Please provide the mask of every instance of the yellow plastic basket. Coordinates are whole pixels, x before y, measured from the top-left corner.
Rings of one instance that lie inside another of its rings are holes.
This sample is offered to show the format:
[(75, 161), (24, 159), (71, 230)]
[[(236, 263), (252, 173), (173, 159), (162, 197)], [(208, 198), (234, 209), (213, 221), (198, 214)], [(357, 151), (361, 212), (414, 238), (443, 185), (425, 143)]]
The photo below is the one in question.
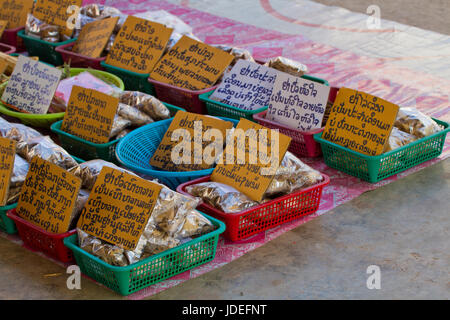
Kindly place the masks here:
[[(65, 112), (44, 114), (33, 114), (18, 112), (11, 109), (6, 106), (0, 101), (0, 113), (19, 119), (23, 124), (30, 126), (42, 128), (49, 128), (55, 122), (63, 119)], [(122, 80), (118, 77), (110, 73), (102, 71), (90, 69), (82, 68), (70, 68), (70, 76), (75, 76), (85, 71), (89, 71), (94, 75), (109, 81), (118, 87), (122, 90), (124, 90), (124, 84)], [(0, 86), (0, 89), (7, 85), (7, 81)]]

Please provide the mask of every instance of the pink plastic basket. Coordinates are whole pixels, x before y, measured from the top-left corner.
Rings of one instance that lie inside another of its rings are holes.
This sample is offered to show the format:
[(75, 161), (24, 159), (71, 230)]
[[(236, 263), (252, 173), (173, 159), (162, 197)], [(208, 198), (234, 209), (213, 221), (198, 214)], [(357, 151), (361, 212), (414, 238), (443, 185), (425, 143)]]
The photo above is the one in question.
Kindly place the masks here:
[(148, 81), (153, 84), (156, 95), (157, 98), (162, 101), (185, 109), (189, 112), (203, 114), (207, 114), (206, 106), (205, 102), (201, 101), (199, 98), (200, 95), (215, 89), (218, 85), (206, 89), (195, 91), (188, 90), (154, 80), (149, 78)]
[(73, 52), (72, 49), (75, 43), (74, 42), (62, 45), (55, 48), (56, 51), (60, 53), (65, 63), (70, 63), (70, 67), (87, 68), (92, 68), (98, 70), (106, 70), (101, 66), (101, 62), (106, 60), (106, 57), (93, 58)]
[[(260, 232), (273, 228), (281, 224), (315, 213), (318, 210), (324, 186), (328, 185), (330, 181), (328, 176), (322, 174), (323, 181), (310, 187), (296, 191), (290, 194), (282, 196), (267, 202), (258, 205), (237, 213), (226, 213), (221, 211), (206, 203), (203, 203), (198, 206), (198, 210), (224, 222), (226, 226), (224, 237), (232, 241), (238, 241), (249, 237)], [(177, 187), (177, 191), (182, 194), (189, 195), (186, 190), (187, 186), (210, 181), (210, 175), (181, 184)]]
[[(278, 129), (281, 133), (286, 135), (292, 138), (291, 145), (290, 143), (289, 151), (296, 155), (300, 157), (319, 157), (322, 153), (320, 143), (314, 140), (314, 135), (323, 131), (323, 127), (321, 128), (305, 132), (300, 130), (291, 128), (279, 123), (266, 119), (267, 110), (260, 113), (253, 115), (253, 118), (260, 124), (268, 128), (273, 129)], [(338, 87), (332, 87), (330, 91), (329, 98), (329, 103), (333, 104), (338, 91)]]
[(17, 52), (21, 52), (25, 51), (25, 47), (22, 38), (18, 37), (17, 33), (25, 28), (24, 26), (12, 29), (5, 29), (1, 38), (0, 42), (11, 46), (15, 48)]
[(0, 51), (6, 54), (16, 53), (14, 52), (16, 52), (16, 48), (10, 45), (4, 44), (5, 43), (0, 43)]

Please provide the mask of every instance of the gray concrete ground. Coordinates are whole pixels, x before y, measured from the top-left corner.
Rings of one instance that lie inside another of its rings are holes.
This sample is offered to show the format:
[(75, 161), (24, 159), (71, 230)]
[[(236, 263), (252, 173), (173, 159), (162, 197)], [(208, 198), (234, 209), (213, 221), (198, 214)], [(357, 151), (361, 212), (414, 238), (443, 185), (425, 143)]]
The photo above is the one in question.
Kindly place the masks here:
[[(450, 159), (383, 187), (365, 194), (285, 234), (223, 267), (155, 295), (150, 299), (450, 299), (450, 249), (449, 232), (450, 222), (448, 197), (450, 193)], [(81, 279), (82, 290), (68, 290), (66, 286), (67, 275), (65, 269), (4, 239), (0, 239), (0, 299), (124, 299), (118, 295), (86, 278)], [(381, 290), (367, 289), (366, 282), (369, 276), (366, 272), (369, 265), (378, 265), (381, 272)]]
[(314, 0), (314, 1), (325, 5), (342, 7), (355, 12), (366, 13), (367, 8), (371, 5), (376, 5), (380, 7), (382, 19), (392, 20), (401, 23), (445, 34), (449, 34), (450, 30), (450, 19), (448, 19), (450, 11), (450, 2), (447, 0)]

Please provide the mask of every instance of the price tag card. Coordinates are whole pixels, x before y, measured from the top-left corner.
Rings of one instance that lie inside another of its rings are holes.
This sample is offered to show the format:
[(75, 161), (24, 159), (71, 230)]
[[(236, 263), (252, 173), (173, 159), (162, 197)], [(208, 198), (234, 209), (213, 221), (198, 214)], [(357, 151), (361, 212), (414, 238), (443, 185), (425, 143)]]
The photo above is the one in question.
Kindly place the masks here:
[(31, 12), (33, 5), (33, 1), (27, 0), (0, 0), (0, 20), (6, 20), (8, 23), (6, 28), (13, 29), (18, 28), (23, 26), (26, 24), (27, 14)]
[(0, 38), (3, 34), (4, 30), (5, 30), (8, 23), (8, 21), (4, 20), (0, 20)]
[(0, 75), (4, 73), (6, 70), (8, 66), (7, 60), (6, 62), (1, 56), (0, 58)]
[(211, 94), (210, 99), (245, 110), (255, 110), (267, 106), (270, 98), (272, 94), (273, 88), (278, 72), (277, 70), (263, 66), (253, 62), (240, 59), (233, 67), (231, 71), (226, 73), (222, 81), (215, 91)]
[(119, 99), (117, 98), (92, 89), (89, 89), (78, 86), (73, 86), (68, 104), (61, 127), (61, 130), (88, 141), (98, 144), (103, 144), (108, 142), (116, 113), (118, 107)]
[(132, 16), (128, 16), (123, 26), (120, 30), (115, 39), (113, 46), (108, 55), (105, 61), (108, 64), (134, 72), (147, 74), (151, 72), (156, 63), (161, 57), (166, 47), (172, 33), (173, 29), (168, 28), (161, 24), (144, 19)]
[(231, 186), (243, 193), (253, 200), (260, 201), (271, 182), (290, 144), (291, 138), (280, 133), (276, 130), (269, 129), (246, 119), (241, 119), (234, 132), (234, 138), (228, 141), (224, 152), (225, 156), (219, 164), (215, 168), (211, 176), (211, 180), (217, 182), (226, 184)]
[(233, 123), (209, 116), (202, 115), (183, 111), (178, 111), (173, 119), (160, 144), (150, 160), (150, 165), (163, 170), (170, 171), (191, 171), (207, 169), (212, 167), (217, 156), (216, 150), (221, 151), (225, 142), (227, 131), (233, 127)]
[(70, 7), (72, 6), (81, 7), (83, 0), (36, 0), (32, 14), (37, 18), (51, 25), (55, 25), (61, 27), (63, 33), (68, 36), (71, 36), (74, 30), (67, 27), (68, 21), (77, 17), (78, 10), (71, 10)]
[(35, 114), (46, 114), (50, 105), (61, 77), (62, 71), (48, 65), (24, 56), (19, 55), (16, 65), (6, 87), (1, 99), (6, 105), (20, 112)]
[(0, 206), (4, 206), (6, 205), (12, 173), (14, 168), (14, 163), (16, 151), (16, 141), (12, 140), (6, 138), (0, 137)]
[(162, 187), (161, 185), (148, 181), (128, 173), (115, 169), (107, 167), (103, 167), (90, 194), (88, 200), (81, 213), (77, 226), (89, 234), (110, 243), (121, 247), (127, 250), (133, 250), (135, 249), (151, 215)]
[(322, 122), (325, 112), (330, 90), (330, 87), (308, 80), (280, 72), (277, 77), (274, 87), (272, 96), (271, 96), (266, 118), (287, 126), (294, 129), (298, 129), (302, 131), (306, 131), (321, 128)]
[(200, 90), (214, 86), (217, 81), (224, 71), (233, 60), (233, 56), (221, 50), (183, 35), (183, 37), (174, 45), (172, 49), (161, 58), (150, 74), (151, 78), (158, 81), (193, 91)]
[(83, 55), (93, 58), (99, 58), (107, 44), (116, 25), (120, 17), (113, 17), (92, 22), (87, 24), (82, 28), (77, 40), (74, 45), (72, 51), (77, 53)]
[(399, 109), (399, 106), (366, 93), (346, 88), (341, 88), (337, 96), (331, 111), (329, 118), (322, 134), (322, 138), (331, 142), (361, 153), (372, 156), (381, 155), (388, 140)]
[(16, 211), (18, 216), (47, 231), (55, 234), (59, 234), (67, 232), (73, 217), (73, 213), (81, 184), (81, 179), (58, 166), (35, 155), (30, 163), (30, 167), (24, 183), (21, 190)]

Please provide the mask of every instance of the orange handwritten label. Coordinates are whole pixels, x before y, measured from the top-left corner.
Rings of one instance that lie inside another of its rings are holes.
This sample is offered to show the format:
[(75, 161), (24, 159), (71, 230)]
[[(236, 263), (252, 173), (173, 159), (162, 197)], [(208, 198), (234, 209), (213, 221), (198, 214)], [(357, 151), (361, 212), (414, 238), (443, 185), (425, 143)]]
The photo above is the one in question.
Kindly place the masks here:
[(322, 138), (334, 143), (366, 155), (375, 156), (381, 154), (388, 140), (399, 109), (399, 106), (366, 93), (346, 88), (341, 88), (331, 110), (329, 118), (323, 132)]
[(73, 86), (65, 115), (61, 126), (61, 130), (91, 142), (98, 144), (108, 143), (115, 115), (118, 107), (119, 98), (111, 96), (98, 91), (77, 86)]
[(271, 182), (291, 142), (291, 138), (275, 131), (264, 127), (251, 121), (242, 118), (236, 127), (232, 141), (228, 141), (224, 152), (225, 156), (221, 163), (218, 164), (211, 175), (211, 180), (217, 182), (229, 185), (240, 191), (253, 200), (260, 201)]
[(183, 111), (178, 111), (165, 134), (160, 144), (150, 160), (150, 165), (168, 171), (190, 171), (207, 169), (213, 167), (216, 156), (214, 145), (217, 144), (223, 146), (227, 131), (233, 127), (233, 123), (208, 116), (191, 113)]
[(25, 25), (27, 17), (27, 14), (31, 12), (33, 5), (33, 1), (27, 0), (4, 0), (0, 2), (0, 20), (6, 20), (8, 23), (6, 27), (9, 29), (13, 29), (21, 27)]
[(73, 13), (68, 12), (68, 8), (73, 5), (80, 7), (82, 6), (82, 0), (37, 0), (34, 6), (32, 14), (37, 18), (49, 24), (61, 27), (62, 33), (68, 36), (72, 35), (73, 31), (67, 27), (67, 23), (73, 14)]
[(133, 16), (129, 16), (120, 30), (115, 39), (113, 46), (108, 55), (105, 62), (108, 64), (134, 72), (139, 73), (150, 73), (158, 60), (160, 59), (169, 40), (173, 29), (168, 28), (161, 24)]
[(11, 178), (12, 173), (14, 168), (14, 163), (16, 151), (16, 141), (12, 140), (6, 138), (0, 137), (0, 206), (4, 206), (6, 204), (8, 195)]
[(162, 187), (161, 185), (151, 182), (125, 172), (115, 169), (107, 167), (103, 167), (90, 194), (89, 198), (85, 206), (82, 210), (77, 227), (90, 234), (109, 243), (114, 244), (128, 250), (133, 250), (135, 249), (151, 215)]
[(190, 90), (200, 90), (214, 86), (216, 82), (228, 66), (233, 61), (233, 56), (221, 50), (190, 38), (187, 36), (183, 36), (168, 53), (166, 53), (156, 65), (150, 75), (152, 79), (165, 83)]
[(119, 18), (120, 17), (114, 17), (112, 18), (104, 19), (92, 22), (87, 24), (82, 28), (77, 40), (74, 45), (72, 51), (92, 58), (98, 58), (102, 53), (110, 38)]
[(21, 190), (16, 211), (17, 215), (35, 225), (49, 232), (56, 234), (67, 232), (73, 217), (73, 213), (81, 184), (81, 180), (79, 178), (58, 166), (35, 155), (30, 163), (30, 167), (25, 181)]

